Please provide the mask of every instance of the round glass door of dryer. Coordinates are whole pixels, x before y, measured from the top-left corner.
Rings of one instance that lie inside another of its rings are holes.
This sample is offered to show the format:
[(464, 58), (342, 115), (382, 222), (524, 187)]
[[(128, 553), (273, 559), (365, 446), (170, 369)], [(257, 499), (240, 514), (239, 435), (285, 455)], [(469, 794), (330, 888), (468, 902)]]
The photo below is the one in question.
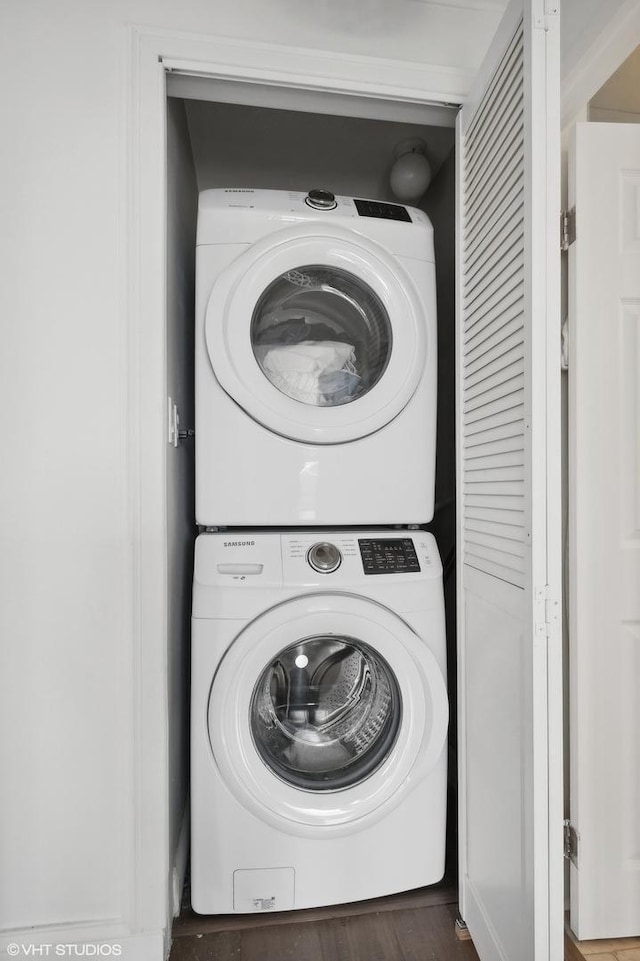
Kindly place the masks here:
[(211, 290), (205, 313), (205, 342), (213, 376), (238, 407), (266, 429), (290, 440), (316, 444), (338, 444), (363, 438), (385, 427), (408, 405), (421, 382), (435, 347), (435, 302), (432, 272), (426, 271), (424, 284), (417, 283), (408, 266), (375, 242), (352, 231), (308, 222), (284, 228), (249, 245), (220, 273)]
[(392, 750), (401, 725), (402, 707), (399, 685), (389, 665), (382, 656), (364, 643), (351, 638), (326, 635), (308, 638), (286, 648), (265, 668), (255, 687), (251, 702), (251, 732), (258, 753), (267, 767), (286, 783), (307, 791), (336, 791), (361, 783), (381, 766)]
[(253, 351), (262, 372), (279, 391), (297, 401), (314, 406), (329, 407), (346, 405), (363, 396), (377, 384), (387, 367), (392, 351), (392, 328), (385, 306), (371, 287), (363, 280), (341, 268), (318, 265), (303, 265), (286, 271), (270, 283), (256, 304), (252, 317), (250, 334)]

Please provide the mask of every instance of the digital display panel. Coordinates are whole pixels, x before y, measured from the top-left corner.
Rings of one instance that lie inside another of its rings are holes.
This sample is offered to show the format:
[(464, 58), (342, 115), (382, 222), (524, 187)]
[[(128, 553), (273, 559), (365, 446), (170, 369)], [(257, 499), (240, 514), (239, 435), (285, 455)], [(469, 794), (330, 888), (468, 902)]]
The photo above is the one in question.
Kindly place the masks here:
[(406, 222), (412, 222), (409, 214), (405, 207), (395, 204), (355, 199), (354, 202), (359, 215), (365, 217)]
[(418, 572), (421, 570), (412, 538), (396, 538), (392, 539), (358, 539), (361, 557), (365, 574), (380, 574)]

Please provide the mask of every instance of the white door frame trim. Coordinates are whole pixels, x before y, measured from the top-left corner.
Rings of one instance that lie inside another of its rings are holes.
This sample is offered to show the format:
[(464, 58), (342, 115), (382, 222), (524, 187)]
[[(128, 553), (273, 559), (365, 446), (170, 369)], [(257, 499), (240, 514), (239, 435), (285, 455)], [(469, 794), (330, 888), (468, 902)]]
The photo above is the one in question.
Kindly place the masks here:
[(171, 922), (170, 885), (172, 854), (169, 850), (167, 658), (167, 537), (165, 457), (167, 438), (166, 369), (166, 80), (168, 68), (252, 86), (269, 84), (317, 97), (319, 93), (424, 105), (460, 103), (467, 95), (474, 72), (470, 71), (279, 46), (201, 37), (133, 26), (129, 27), (129, 58), (123, 86), (125, 101), (125, 205), (126, 242), (123, 249), (128, 340), (128, 395), (129, 501), (132, 530), (133, 588), (134, 793), (135, 848), (132, 868), (135, 884), (134, 929), (166, 930)]

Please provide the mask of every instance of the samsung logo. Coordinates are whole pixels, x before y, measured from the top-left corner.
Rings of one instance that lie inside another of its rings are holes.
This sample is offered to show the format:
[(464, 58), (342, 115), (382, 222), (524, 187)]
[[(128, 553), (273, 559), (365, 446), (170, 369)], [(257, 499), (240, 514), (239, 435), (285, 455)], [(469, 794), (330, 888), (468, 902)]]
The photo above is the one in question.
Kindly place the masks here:
[(225, 189), (224, 192), (227, 193), (255, 193), (254, 189), (244, 188), (238, 189)]
[(255, 540), (246, 540), (244, 541), (230, 541), (224, 542), (223, 546), (226, 547), (251, 546), (255, 546)]

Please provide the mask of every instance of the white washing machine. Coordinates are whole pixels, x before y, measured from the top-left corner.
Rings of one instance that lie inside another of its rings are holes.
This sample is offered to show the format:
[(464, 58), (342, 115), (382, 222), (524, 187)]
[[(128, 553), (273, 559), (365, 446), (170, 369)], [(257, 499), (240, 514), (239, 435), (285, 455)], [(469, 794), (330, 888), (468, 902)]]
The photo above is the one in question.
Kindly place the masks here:
[(192, 905), (203, 914), (284, 910), (362, 900), (438, 882), (444, 872), (448, 704), (441, 563), (433, 536), (422, 532), (316, 532), (311, 533), (201, 534), (196, 544), (192, 631), (191, 793)]
[(314, 526), (424, 523), (433, 516), (437, 369), (435, 277), (432, 227), (426, 215), (416, 208), (335, 196), (324, 191), (220, 190), (202, 191), (199, 200), (196, 265), (196, 519), (204, 526)]

